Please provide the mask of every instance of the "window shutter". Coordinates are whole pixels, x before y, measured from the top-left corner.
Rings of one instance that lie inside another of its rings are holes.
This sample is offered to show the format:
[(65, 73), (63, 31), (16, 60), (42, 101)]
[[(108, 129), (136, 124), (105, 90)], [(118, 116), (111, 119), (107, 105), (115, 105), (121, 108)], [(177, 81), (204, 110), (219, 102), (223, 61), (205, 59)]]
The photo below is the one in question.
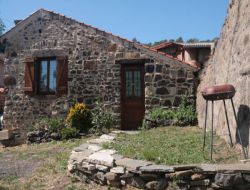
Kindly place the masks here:
[(57, 84), (56, 95), (60, 96), (63, 95), (67, 94), (68, 90), (68, 61), (67, 57), (57, 57), (57, 72), (56, 76)]
[(34, 95), (34, 58), (30, 57), (25, 59), (25, 67), (24, 82), (25, 80), (24, 88), (24, 92), (26, 95), (30, 95), (30, 96)]

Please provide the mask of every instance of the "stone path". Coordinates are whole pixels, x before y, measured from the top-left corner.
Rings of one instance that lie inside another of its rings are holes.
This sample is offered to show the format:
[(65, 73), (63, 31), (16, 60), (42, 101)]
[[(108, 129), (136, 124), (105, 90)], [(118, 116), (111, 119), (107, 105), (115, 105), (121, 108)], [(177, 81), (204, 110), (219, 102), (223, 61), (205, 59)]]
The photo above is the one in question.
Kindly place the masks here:
[[(118, 188), (122, 187), (131, 186), (142, 189), (146, 189), (159, 190), (169, 188), (174, 184), (181, 189), (184, 188), (188, 189), (192, 187), (201, 188), (209, 188), (213, 189), (220, 188), (237, 188), (250, 189), (250, 164), (210, 164), (188, 165), (169, 166), (163, 165), (157, 165), (148, 161), (138, 160), (122, 157), (124, 156), (117, 154), (116, 150), (109, 149), (105, 149), (102, 147), (103, 143), (110, 143), (115, 141), (116, 134), (123, 132), (121, 131), (115, 131), (108, 135), (103, 135), (98, 138), (90, 140), (86, 143), (74, 148), (71, 154), (68, 164), (68, 169), (69, 173), (84, 182), (94, 181), (95, 182), (102, 185), (107, 185)], [(135, 134), (139, 132), (127, 132), (127, 134)]]

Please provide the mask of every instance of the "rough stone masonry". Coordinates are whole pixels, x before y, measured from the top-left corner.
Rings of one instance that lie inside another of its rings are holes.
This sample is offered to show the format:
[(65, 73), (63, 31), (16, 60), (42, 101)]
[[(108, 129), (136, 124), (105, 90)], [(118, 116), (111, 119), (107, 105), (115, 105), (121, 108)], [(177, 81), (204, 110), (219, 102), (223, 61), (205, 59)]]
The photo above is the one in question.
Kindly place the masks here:
[(110, 143), (114, 141), (117, 133), (121, 131), (114, 131), (108, 135), (103, 135), (99, 138), (90, 140), (86, 143), (74, 148), (68, 162), (68, 172), (70, 176), (72, 176), (85, 183), (95, 182), (101, 185), (106, 185), (122, 189), (130, 189), (131, 186), (140, 189), (157, 190), (190, 189), (238, 189), (246, 190), (250, 188), (250, 168), (248, 163), (222, 164), (213, 164), (179, 165), (172, 166), (162, 165), (157, 165), (152, 162), (127, 158), (118, 154), (114, 149), (104, 149), (102, 145), (104, 143)]
[[(85, 24), (55, 13), (42, 9), (37, 11), (27, 18), (19, 23), (12, 29), (3, 35), (0, 40), (5, 46), (5, 62), (4, 60), (5, 73), (15, 77), (17, 81), (16, 86), (11, 87), (6, 97), (4, 112), (4, 122), (5, 128), (18, 128), (25, 129), (38, 118), (49, 117), (65, 117), (70, 106), (77, 102), (84, 102), (91, 107), (98, 97), (101, 99), (102, 105), (106, 108), (111, 108), (113, 114), (119, 122), (121, 114), (121, 99), (120, 95), (121, 87), (121, 64), (116, 62), (122, 61), (147, 60), (145, 63), (145, 108), (148, 109), (154, 106), (178, 106), (181, 95), (193, 96), (194, 90), (194, 77), (193, 73), (196, 69), (184, 63), (165, 55), (155, 52), (144, 46), (140, 45)], [(60, 96), (50, 95), (45, 96), (37, 95), (32, 96), (25, 94), (24, 90), (25, 82), (25, 62), (27, 62), (27, 58), (31, 58), (54, 57), (66, 56), (68, 60), (68, 72), (67, 85), (68, 91), (64, 94)]]
[[(201, 77), (201, 82), (198, 88), (197, 99), (197, 105), (199, 126), (204, 126), (205, 112), (205, 102), (201, 95), (201, 91), (207, 86), (211, 85), (227, 83), (234, 85), (237, 91), (234, 98), (238, 120), (244, 147), (249, 146), (250, 111), (249, 107), (250, 103), (250, 65), (249, 67), (250, 59), (250, 1), (248, 0), (231, 0), (228, 10), (228, 14), (226, 19), (218, 42), (215, 48), (215, 52), (207, 67), (205, 68)], [(214, 122), (217, 133), (227, 139), (229, 139), (228, 135), (224, 109), (222, 102), (215, 102), (214, 116), (215, 114)], [(236, 123), (234, 118), (233, 111), (230, 101), (226, 101), (227, 108), (229, 112), (229, 120), (230, 126), (233, 132), (233, 137), (238, 143), (238, 138), (236, 138)], [(210, 117), (208, 119), (209, 123), (208, 126), (211, 126), (211, 106), (210, 104), (208, 111)]]

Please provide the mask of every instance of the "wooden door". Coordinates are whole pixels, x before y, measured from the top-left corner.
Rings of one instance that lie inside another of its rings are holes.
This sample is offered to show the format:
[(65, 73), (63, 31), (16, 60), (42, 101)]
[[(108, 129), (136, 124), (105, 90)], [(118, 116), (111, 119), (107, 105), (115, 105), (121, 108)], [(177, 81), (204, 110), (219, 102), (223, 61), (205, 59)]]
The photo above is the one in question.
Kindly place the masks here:
[(122, 83), (121, 94), (121, 126), (122, 130), (134, 130), (138, 129), (138, 127), (142, 125), (143, 117), (144, 119), (145, 110), (145, 106), (144, 101), (145, 103), (144, 86), (144, 64), (122, 64), (121, 71), (121, 79)]

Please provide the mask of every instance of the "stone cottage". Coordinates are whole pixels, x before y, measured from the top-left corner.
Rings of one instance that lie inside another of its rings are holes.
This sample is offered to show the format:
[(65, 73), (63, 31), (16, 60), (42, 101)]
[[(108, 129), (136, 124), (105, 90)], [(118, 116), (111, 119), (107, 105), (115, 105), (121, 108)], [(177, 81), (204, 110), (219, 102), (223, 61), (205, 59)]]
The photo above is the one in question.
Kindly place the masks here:
[(18, 83), (10, 88), (6, 97), (4, 111), (4, 128), (26, 129), (36, 118), (51, 117), (65, 117), (70, 107), (77, 102), (84, 102), (91, 108), (98, 98), (106, 109), (110, 109), (119, 122), (121, 129), (128, 130), (137, 129), (141, 124), (146, 110), (156, 106), (165, 106), (170, 107), (179, 105), (181, 95), (194, 96), (194, 73), (197, 68), (161, 52), (154, 51), (147, 47), (122, 38), (59, 14), (41, 9), (19, 22), (10, 30), (1, 36), (0, 41), (5, 47), (5, 58), (4, 63), (5, 73), (14, 77)]

